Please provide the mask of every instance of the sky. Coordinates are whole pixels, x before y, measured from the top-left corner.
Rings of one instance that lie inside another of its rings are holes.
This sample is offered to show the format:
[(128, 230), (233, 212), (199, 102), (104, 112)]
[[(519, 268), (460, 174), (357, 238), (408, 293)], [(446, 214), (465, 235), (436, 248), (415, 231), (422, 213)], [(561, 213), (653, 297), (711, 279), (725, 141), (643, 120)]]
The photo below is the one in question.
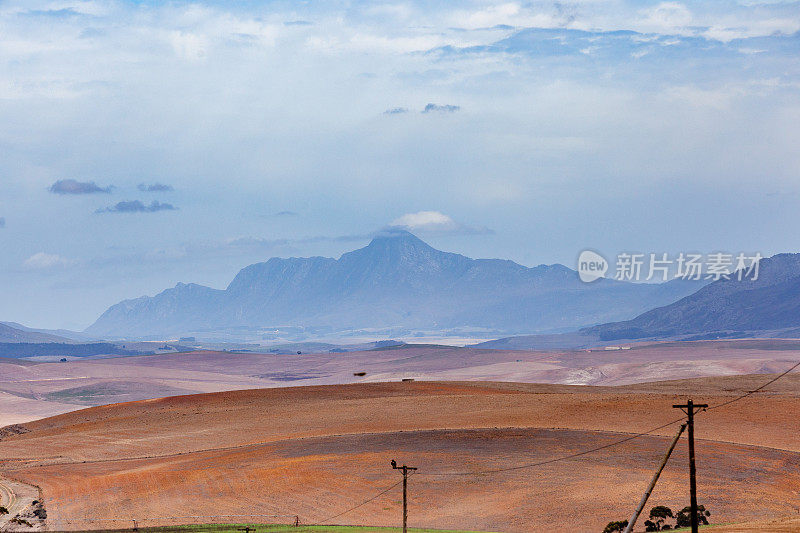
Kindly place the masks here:
[(579, 0), (575, 2), (409, 1), (215, 1), (201, 2), (0, 0), (0, 245), (0, 319), (36, 327), (85, 329), (111, 304), (191, 281), (223, 289), (241, 267), (276, 256), (338, 255), (368, 243), (372, 234), (389, 225), (408, 228), (436, 247), (474, 257), (508, 258), (529, 266), (561, 262), (573, 268), (580, 250), (662, 252), (800, 252), (800, 2)]

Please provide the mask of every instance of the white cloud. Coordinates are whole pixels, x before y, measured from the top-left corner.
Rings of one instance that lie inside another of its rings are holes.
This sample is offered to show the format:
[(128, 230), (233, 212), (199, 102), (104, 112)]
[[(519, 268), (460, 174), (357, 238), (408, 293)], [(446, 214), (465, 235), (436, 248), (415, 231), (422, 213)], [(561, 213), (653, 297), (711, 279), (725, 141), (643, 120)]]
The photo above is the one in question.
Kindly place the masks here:
[(683, 4), (676, 2), (663, 2), (648, 10), (644, 11), (641, 23), (643, 27), (650, 31), (655, 31), (669, 33), (678, 31), (693, 24), (693, 17), (691, 11)]
[(206, 55), (208, 46), (206, 40), (202, 35), (187, 32), (175, 31), (170, 33), (170, 42), (175, 53), (180, 58), (190, 61), (198, 61), (203, 59)]
[(530, 4), (523, 6), (518, 3), (497, 3), (474, 10), (457, 10), (448, 15), (447, 24), (456, 27), (474, 30), (490, 28), (497, 26), (510, 26), (518, 28), (529, 27), (549, 28), (570, 27), (577, 28), (584, 27), (589, 28), (591, 24), (582, 23), (565, 10), (564, 6), (554, 7), (548, 4), (541, 7)]
[(744, 38), (782, 35), (792, 35), (800, 30), (800, 18), (782, 17), (756, 18), (744, 22), (734, 17), (727, 17), (711, 25), (703, 34), (706, 38), (718, 40), (724, 42), (728, 42), (734, 39), (746, 39)]
[(391, 222), (391, 226), (402, 226), (413, 230), (434, 228), (447, 229), (451, 229), (457, 226), (454, 220), (448, 216), (437, 211), (422, 211), (415, 213), (410, 213), (403, 215)]
[(33, 270), (43, 270), (68, 267), (76, 264), (76, 261), (66, 258), (56, 254), (50, 254), (43, 252), (39, 252), (26, 259), (23, 264), (25, 268)]
[(520, 5), (516, 3), (505, 3), (497, 5), (491, 5), (483, 9), (477, 11), (456, 13), (453, 18), (453, 21), (456, 25), (467, 28), (476, 28), (489, 27), (501, 24), (509, 24), (513, 23), (520, 13)]
[(437, 211), (421, 211), (414, 213), (407, 213), (397, 218), (390, 223), (390, 226), (406, 229), (412, 232), (446, 234), (490, 234), (494, 232), (487, 228), (477, 228), (458, 223), (447, 215)]

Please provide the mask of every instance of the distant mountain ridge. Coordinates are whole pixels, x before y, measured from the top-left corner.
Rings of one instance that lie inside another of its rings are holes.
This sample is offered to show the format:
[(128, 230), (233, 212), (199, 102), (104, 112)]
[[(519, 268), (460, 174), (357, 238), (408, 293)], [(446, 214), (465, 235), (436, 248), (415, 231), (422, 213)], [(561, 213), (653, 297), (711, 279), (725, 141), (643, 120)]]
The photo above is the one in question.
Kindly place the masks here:
[(103, 337), (139, 337), (242, 328), (266, 328), (282, 325), (316, 328), (329, 333), (368, 329), (449, 330), (472, 327), (494, 333), (563, 331), (599, 323), (629, 318), (654, 307), (671, 303), (697, 290), (703, 284), (679, 280), (663, 284), (634, 284), (605, 279), (589, 284), (580, 281), (576, 272), (560, 264), (529, 268), (507, 260), (469, 258), (459, 254), (438, 251), (406, 231), (392, 230), (377, 235), (366, 247), (344, 254), (338, 259), (318, 257), (281, 259), (275, 258), (243, 268), (225, 290), (181, 283), (155, 296), (124, 301), (109, 308), (85, 333)]
[[(14, 322), (5, 321), (0, 323), (0, 325), (4, 325), (14, 329), (19, 330), (25, 333), (40, 334), (52, 337), (52, 342), (74, 342), (97, 341), (98, 339), (86, 334), (74, 331), (63, 329), (47, 329), (33, 328)], [(38, 338), (34, 336), (31, 341), (24, 342), (39, 342), (43, 337)]]
[(581, 349), (629, 342), (671, 340), (708, 340), (724, 338), (749, 338), (760, 337), (793, 338), (800, 337), (800, 254), (784, 253), (760, 260), (758, 278), (738, 280), (736, 275), (713, 282), (671, 304), (649, 310), (629, 320), (609, 323), (583, 328), (578, 331), (554, 335), (526, 335), (503, 338), (477, 344), (478, 347), (496, 349), (525, 349), (546, 350)]
[(22, 327), (15, 327), (9, 323), (0, 322), (0, 343), (37, 343), (64, 342), (68, 343), (73, 341), (64, 337), (32, 330)]
[(800, 328), (800, 254), (780, 254), (760, 260), (758, 279), (752, 280), (722, 279), (710, 284), (672, 304), (648, 311), (631, 320), (592, 327), (581, 331), (587, 335), (596, 335), (602, 340), (656, 338), (702, 335), (708, 337), (725, 337), (751, 333)]

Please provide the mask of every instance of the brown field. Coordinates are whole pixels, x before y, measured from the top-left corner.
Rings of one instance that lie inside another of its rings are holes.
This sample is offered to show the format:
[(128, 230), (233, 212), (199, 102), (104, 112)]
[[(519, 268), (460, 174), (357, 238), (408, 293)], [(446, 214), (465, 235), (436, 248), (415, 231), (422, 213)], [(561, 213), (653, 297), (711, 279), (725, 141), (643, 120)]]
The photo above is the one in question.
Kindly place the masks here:
[[(398, 482), (400, 478), (389, 466), (390, 458), (421, 468), (410, 480), (410, 524), (419, 527), (519, 532), (542, 531), (599, 532), (608, 520), (628, 518), (678, 425), (596, 452), (536, 467), (491, 473), (481, 472), (552, 460), (613, 442), (678, 418), (671, 405), (688, 397), (714, 405), (763, 384), (767, 375), (708, 378), (607, 387), (475, 382), (366, 383), (350, 385), (279, 388), (174, 397), (91, 408), (25, 424), (27, 432), (0, 440), (0, 473), (42, 488), (52, 528), (96, 527), (100, 522), (74, 521), (80, 518), (138, 518), (146, 526), (148, 517), (211, 515), (298, 515), (303, 523), (318, 523), (343, 512)], [(752, 523), (711, 529), (724, 532), (796, 531), (800, 510), (800, 375), (790, 374), (763, 391), (728, 406), (697, 415), (699, 501), (712, 510), (712, 521), (719, 524)], [(649, 503), (680, 508), (689, 500), (685, 438), (667, 467)], [(396, 487), (374, 500), (330, 521), (338, 524), (398, 525), (401, 488)]]
[(756, 340), (691, 342), (633, 345), (630, 350), (545, 352), (494, 350), (456, 347), (416, 346), (358, 352), (287, 355), (215, 352), (176, 353), (136, 357), (99, 358), (49, 363), (0, 359), (0, 426), (25, 422), (90, 406), (168, 396), (258, 388), (379, 382), (404, 378), (437, 381), (491, 381), (588, 385), (621, 385), (669, 379), (779, 372), (791, 362), (800, 359), (800, 340), (763, 339)]

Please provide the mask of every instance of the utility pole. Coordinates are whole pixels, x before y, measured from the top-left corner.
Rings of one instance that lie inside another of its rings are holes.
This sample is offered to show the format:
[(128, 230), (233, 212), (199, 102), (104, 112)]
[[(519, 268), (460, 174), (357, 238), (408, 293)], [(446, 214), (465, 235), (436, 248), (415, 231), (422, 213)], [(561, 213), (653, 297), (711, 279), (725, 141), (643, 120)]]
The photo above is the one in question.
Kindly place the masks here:
[(654, 488), (676, 445), (681, 435), (686, 428), (686, 422), (680, 426), (680, 427), (677, 433), (673, 439), (659, 467), (653, 476), (650, 483), (634, 513), (628, 523), (623, 533), (631, 533), (635, 526), (636, 522), (644, 508), (651, 493)]
[(393, 469), (402, 471), (403, 477), (403, 533), (407, 533), (407, 489), (408, 471), (415, 471), (418, 469), (415, 467), (409, 467), (405, 465), (398, 466), (396, 461), (392, 459), (391, 464)]
[(673, 405), (673, 408), (677, 408), (683, 410), (688, 416), (687, 424), (688, 428), (689, 461), (690, 471), (690, 497), (691, 517), (690, 515), (692, 533), (698, 533), (699, 525), (697, 514), (698, 510), (696, 490), (696, 474), (695, 459), (694, 436), (694, 418), (695, 410), (703, 410), (709, 406), (706, 404), (694, 404), (690, 398), (685, 405)]

